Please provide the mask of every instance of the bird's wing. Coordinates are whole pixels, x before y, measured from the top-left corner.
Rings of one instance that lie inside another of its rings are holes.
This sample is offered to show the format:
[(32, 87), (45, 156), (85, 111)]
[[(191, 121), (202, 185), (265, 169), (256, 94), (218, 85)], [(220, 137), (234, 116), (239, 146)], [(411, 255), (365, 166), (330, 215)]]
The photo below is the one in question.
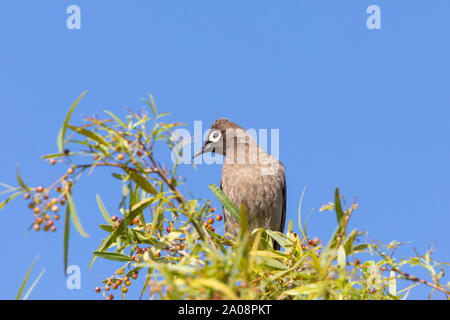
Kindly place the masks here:
[[(225, 227), (227, 225), (226, 220), (226, 215), (224, 211), (224, 207), (222, 204), (222, 214), (224, 219), (224, 223)], [(222, 182), (223, 178), (221, 177), (220, 186), (220, 188), (223, 192)]]
[(282, 204), (282, 215), (281, 222), (279, 230), (282, 234), (284, 231), (286, 215), (286, 211), (287, 193), (286, 180), (284, 175), (283, 173), (282, 188), (282, 199), (283, 203)]

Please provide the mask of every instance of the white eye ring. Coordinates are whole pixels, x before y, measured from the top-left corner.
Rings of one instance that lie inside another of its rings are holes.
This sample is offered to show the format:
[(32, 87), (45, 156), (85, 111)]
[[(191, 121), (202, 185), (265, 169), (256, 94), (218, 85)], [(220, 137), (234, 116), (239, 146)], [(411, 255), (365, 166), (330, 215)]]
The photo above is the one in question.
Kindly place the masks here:
[(218, 142), (221, 138), (221, 133), (218, 131), (214, 131), (210, 134), (209, 139), (210, 141), (214, 143)]

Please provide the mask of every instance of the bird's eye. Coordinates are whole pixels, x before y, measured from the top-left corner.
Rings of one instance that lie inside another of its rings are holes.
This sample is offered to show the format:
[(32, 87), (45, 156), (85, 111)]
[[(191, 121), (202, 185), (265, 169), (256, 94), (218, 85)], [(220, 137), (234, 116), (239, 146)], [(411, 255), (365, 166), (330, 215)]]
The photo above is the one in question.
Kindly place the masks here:
[(210, 134), (209, 139), (211, 142), (215, 143), (219, 141), (221, 137), (221, 133), (219, 131), (215, 131)]

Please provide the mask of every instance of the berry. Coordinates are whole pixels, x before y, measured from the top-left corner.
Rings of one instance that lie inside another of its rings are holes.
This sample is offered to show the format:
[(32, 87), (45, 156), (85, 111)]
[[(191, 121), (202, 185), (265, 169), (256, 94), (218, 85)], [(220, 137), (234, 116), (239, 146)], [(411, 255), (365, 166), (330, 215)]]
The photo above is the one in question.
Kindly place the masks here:
[(61, 217), (57, 214), (54, 214), (53, 218), (55, 219), (53, 220), (59, 220), (60, 218)]
[(138, 272), (134, 272), (131, 277), (133, 278), (131, 279), (137, 279), (138, 276)]
[(52, 227), (54, 224), (55, 223), (51, 220), (48, 220), (47, 222), (47, 226)]
[(94, 161), (98, 161), (100, 157), (98, 155), (94, 155)]
[(130, 282), (129, 280), (125, 282), (126, 287), (127, 286), (130, 286), (131, 284), (131, 280)]
[(56, 163), (56, 161), (53, 157), (51, 160), (50, 158), (50, 163), (51, 165), (55, 165)]
[(114, 299), (114, 295), (110, 294), (106, 299), (109, 300), (113, 300)]
[(96, 293), (100, 293), (101, 292), (101, 288), (100, 287), (96, 287), (95, 290)]
[(74, 173), (74, 169), (72, 167), (67, 170), (67, 174), (72, 175)]
[(44, 187), (42, 186), (38, 186), (40, 187), (36, 187), (35, 191), (38, 193), (42, 193), (44, 191)]
[(30, 193), (25, 193), (24, 195), (24, 199), (28, 200), (28, 198), (29, 200), (31, 196)]
[(123, 293), (127, 293), (128, 292), (128, 288), (126, 287), (122, 287), (122, 291)]
[(41, 210), (40, 207), (35, 207), (33, 210), (35, 214), (39, 214)]
[(215, 231), (214, 227), (211, 226), (210, 229), (213, 233)]
[(61, 205), (65, 205), (66, 201), (65, 199), (61, 199), (60, 202)]
[(40, 225), (39, 224), (35, 224), (34, 223), (33, 228), (35, 231), (39, 231), (40, 229)]
[(117, 157), (118, 160), (120, 161), (124, 160), (125, 157), (121, 152)]
[(167, 233), (170, 233), (171, 232), (171, 228), (169, 227), (167, 227), (166, 230)]
[(217, 215), (216, 218), (217, 221), (221, 221), (223, 217), (221, 215)]
[(117, 216), (112, 216), (111, 218), (113, 222), (114, 220), (114, 222), (118, 220), (118, 217)]
[(355, 266), (360, 265), (361, 261), (359, 259), (355, 259), (354, 261), (354, 265), (357, 265)]
[(51, 232), (55, 232), (56, 231), (56, 227), (54, 226), (53, 225), (50, 229)]
[(54, 205), (51, 207), (51, 211), (53, 212), (57, 212), (59, 209), (60, 208), (56, 205)]
[(118, 287), (118, 284), (116, 283), (115, 282), (112, 286), (112, 287), (115, 291)]
[(214, 219), (213, 218), (209, 218), (208, 221), (208, 222), (211, 226), (214, 222)]

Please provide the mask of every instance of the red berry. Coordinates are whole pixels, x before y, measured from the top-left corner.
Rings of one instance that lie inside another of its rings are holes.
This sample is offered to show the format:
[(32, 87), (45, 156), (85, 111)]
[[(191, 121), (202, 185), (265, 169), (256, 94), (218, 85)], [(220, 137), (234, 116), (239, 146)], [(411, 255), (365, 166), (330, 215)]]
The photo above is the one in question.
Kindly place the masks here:
[(213, 218), (209, 218), (208, 221), (208, 222), (211, 226), (214, 222), (214, 219)]
[(38, 186), (40, 187), (36, 187), (35, 191), (38, 193), (42, 193), (44, 191), (44, 187), (42, 186)]
[(166, 230), (167, 233), (170, 233), (171, 232), (171, 228), (169, 227), (167, 227)]
[(114, 299), (114, 295), (110, 294), (106, 299), (109, 300), (113, 300)]
[(114, 220), (114, 222), (118, 220), (118, 217), (117, 216), (112, 216), (111, 218), (113, 222)]
[(222, 220), (222, 216), (221, 215), (217, 215), (216, 218), (217, 221), (221, 221)]
[(95, 290), (98, 294), (99, 293), (101, 292), (101, 288), (100, 287), (96, 287)]
[(215, 231), (214, 227), (211, 226), (210, 229), (213, 233)]

